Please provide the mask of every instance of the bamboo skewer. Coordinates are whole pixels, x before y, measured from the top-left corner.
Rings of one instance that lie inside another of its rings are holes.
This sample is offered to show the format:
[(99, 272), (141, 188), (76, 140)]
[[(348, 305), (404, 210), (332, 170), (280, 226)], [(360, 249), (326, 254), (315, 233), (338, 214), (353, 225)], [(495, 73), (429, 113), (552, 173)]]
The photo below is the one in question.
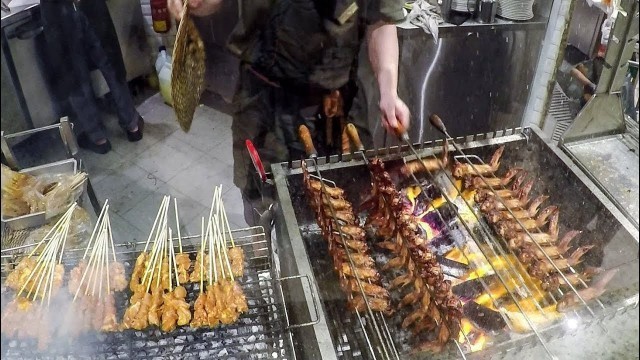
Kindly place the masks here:
[[(44, 242), (49, 234), (53, 231), (53, 236), (45, 246), (43, 252), (38, 257), (36, 265), (25, 282), (21, 287), (15, 298), (18, 298), (24, 291), (31, 280), (38, 274), (38, 285), (34, 296), (34, 300), (39, 292), (40, 286), (45, 275), (45, 267), (48, 260), (49, 262), (53, 255), (53, 260), (55, 264), (55, 255), (60, 244), (60, 240), (63, 235), (63, 230), (69, 226), (71, 217), (70, 216), (75, 208), (75, 202), (58, 221), (36, 248), (31, 253), (28, 257), (32, 256), (36, 249), (40, 247)], [(35, 283), (30, 288), (27, 297), (30, 297)]]
[[(163, 199), (153, 224), (143, 251), (144, 252), (146, 252), (150, 241), (152, 237), (160, 216), (164, 209), (168, 200), (168, 199), (166, 195)], [(157, 232), (156, 235), (157, 237)]]
[[(164, 241), (169, 242), (168, 256), (167, 257), (168, 275), (169, 291), (171, 292), (173, 291), (172, 280), (172, 259), (171, 255), (172, 251), (172, 244), (171, 239), (172, 235), (172, 231), (173, 230), (169, 229), (168, 237), (169, 238)], [(164, 261), (163, 264), (164, 266)]]
[(180, 286), (179, 276), (178, 271), (176, 260), (175, 251), (172, 238), (170, 234), (169, 238), (170, 246), (170, 259), (172, 259), (173, 260), (174, 272), (176, 279), (176, 286)]
[(201, 218), (201, 247), (200, 268), (200, 293), (202, 294), (203, 290), (204, 268), (204, 263), (205, 241), (204, 218), (205, 217)]
[(98, 224), (100, 224), (106, 211), (108, 208), (108, 202), (109, 200), (107, 199), (104, 204), (99, 215), (97, 220), (96, 225), (93, 230), (88, 242), (87, 247), (83, 255), (83, 261), (86, 257), (88, 252), (95, 235), (96, 235), (96, 231), (98, 227)]
[(181, 238), (180, 224), (179, 217), (178, 209), (177, 200), (178, 199), (174, 198), (174, 204), (176, 223), (177, 234), (179, 246), (179, 253), (182, 253), (183, 251), (182, 243)]

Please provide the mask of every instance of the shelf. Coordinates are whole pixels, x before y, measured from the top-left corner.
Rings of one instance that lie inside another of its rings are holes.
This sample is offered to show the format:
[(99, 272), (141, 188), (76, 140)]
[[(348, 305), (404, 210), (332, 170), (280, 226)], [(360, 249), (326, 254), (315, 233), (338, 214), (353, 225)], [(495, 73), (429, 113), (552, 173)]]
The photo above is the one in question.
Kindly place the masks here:
[[(544, 30), (547, 24), (547, 19), (535, 17), (528, 21), (514, 21), (497, 18), (494, 23), (481, 23), (474, 20), (469, 20), (460, 25), (456, 25), (448, 23), (444, 23), (439, 26), (439, 37), (445, 37), (448, 35), (454, 34), (484, 31), (503, 31), (508, 30), (512, 31), (519, 30)], [(403, 36), (410, 36), (424, 33), (422, 29), (406, 21), (397, 25), (400, 30), (399, 33)], [(418, 31), (413, 31), (411, 30), (420, 30)]]

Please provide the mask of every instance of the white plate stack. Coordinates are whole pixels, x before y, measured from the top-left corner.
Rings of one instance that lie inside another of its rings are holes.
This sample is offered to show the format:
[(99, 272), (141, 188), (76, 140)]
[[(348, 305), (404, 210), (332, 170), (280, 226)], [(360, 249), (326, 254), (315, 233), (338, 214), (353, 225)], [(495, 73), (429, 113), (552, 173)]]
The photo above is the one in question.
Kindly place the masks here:
[(534, 0), (498, 0), (497, 15), (506, 19), (518, 21), (524, 21), (532, 19), (534, 17), (533, 10), (533, 6)]
[(451, 10), (452, 10), (465, 13), (473, 13), (475, 9), (475, 6), (476, 0), (452, 0), (451, 5)]

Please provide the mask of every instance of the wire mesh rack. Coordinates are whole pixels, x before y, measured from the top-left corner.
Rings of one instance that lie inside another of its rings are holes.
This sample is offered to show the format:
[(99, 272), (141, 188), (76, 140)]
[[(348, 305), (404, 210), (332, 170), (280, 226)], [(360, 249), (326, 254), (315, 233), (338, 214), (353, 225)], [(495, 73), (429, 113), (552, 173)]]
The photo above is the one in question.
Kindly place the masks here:
[[(290, 324), (286, 311), (286, 305), (281, 286), (283, 281), (307, 281), (310, 288), (314, 289), (308, 276), (294, 276), (279, 278), (274, 266), (275, 256), (269, 240), (262, 227), (252, 227), (233, 231), (235, 245), (241, 247), (245, 254), (245, 272), (239, 282), (248, 302), (248, 310), (236, 323), (212, 328), (202, 328), (180, 327), (171, 332), (165, 333), (156, 328), (149, 328), (143, 331), (127, 330), (110, 333), (90, 333), (74, 339), (56, 339), (43, 351), (38, 349), (37, 339), (8, 339), (2, 336), (2, 359), (49, 358), (147, 359), (152, 358), (174, 359), (219, 358), (295, 359), (290, 331), (293, 328), (317, 324), (317, 306), (315, 310), (315, 320), (302, 324)], [(131, 273), (135, 261), (145, 242), (117, 244), (117, 260), (124, 264), (127, 274)], [(66, 249), (64, 260), (66, 273), (79, 262), (85, 249)], [(189, 254), (193, 264), (197, 250), (196, 245), (200, 240), (198, 235), (182, 238), (184, 252)], [(14, 254), (2, 255), (2, 282), (21, 257)], [(118, 318), (121, 319), (131, 294), (129, 289), (115, 296)], [(200, 290), (198, 283), (187, 283), (187, 301), (192, 304)], [(3, 308), (6, 301), (11, 301), (13, 295), (3, 285)], [(15, 252), (16, 248), (2, 250), (7, 253)]]

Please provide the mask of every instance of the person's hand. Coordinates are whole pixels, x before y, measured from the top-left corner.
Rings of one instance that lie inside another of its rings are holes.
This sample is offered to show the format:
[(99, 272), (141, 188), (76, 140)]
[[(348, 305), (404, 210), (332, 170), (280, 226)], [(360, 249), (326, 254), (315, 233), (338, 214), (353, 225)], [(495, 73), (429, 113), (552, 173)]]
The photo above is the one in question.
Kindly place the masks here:
[(592, 82), (589, 82), (587, 86), (588, 86), (591, 91), (595, 93), (597, 86), (597, 85)]
[(185, 2), (188, 2), (189, 10), (189, 14), (196, 16), (207, 16), (212, 14), (218, 11), (222, 4), (222, 0), (168, 0), (168, 9), (171, 14), (175, 19), (180, 20), (183, 12)]
[(383, 95), (380, 100), (379, 107), (380, 107), (382, 124), (387, 131), (398, 134), (398, 129), (408, 130), (410, 119), (410, 111), (404, 102), (396, 95), (389, 95), (385, 96)]

